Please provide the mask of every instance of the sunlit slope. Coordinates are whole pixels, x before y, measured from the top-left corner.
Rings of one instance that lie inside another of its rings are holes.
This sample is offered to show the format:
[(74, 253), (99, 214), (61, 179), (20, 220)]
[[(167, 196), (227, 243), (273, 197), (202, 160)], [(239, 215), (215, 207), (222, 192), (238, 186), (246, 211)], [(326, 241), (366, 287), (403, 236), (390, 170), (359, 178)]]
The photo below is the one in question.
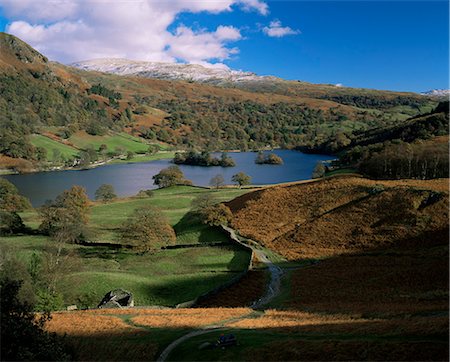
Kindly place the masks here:
[(448, 179), (428, 181), (374, 181), (361, 178), (340, 176), (304, 184), (272, 188), (245, 195), (228, 203), (235, 215), (234, 226), (244, 235), (260, 242), (290, 259), (327, 256), (369, 250), (412, 240), (417, 238), (421, 239), (429, 233), (445, 232), (448, 228)]

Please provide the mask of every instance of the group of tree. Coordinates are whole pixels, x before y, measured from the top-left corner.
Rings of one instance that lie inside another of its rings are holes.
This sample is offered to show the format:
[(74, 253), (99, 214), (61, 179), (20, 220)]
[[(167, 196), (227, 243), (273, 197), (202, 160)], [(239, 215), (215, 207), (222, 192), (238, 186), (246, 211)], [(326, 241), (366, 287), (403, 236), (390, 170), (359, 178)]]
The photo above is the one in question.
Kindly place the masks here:
[(449, 174), (449, 163), (448, 142), (420, 141), (412, 143), (401, 142), (401, 141), (385, 143), (368, 149), (361, 150), (362, 156), (358, 163), (358, 168), (363, 174), (373, 178), (397, 179), (410, 178), (422, 179), (447, 178)]
[(210, 167), (211, 166), (232, 167), (236, 166), (234, 160), (224, 152), (220, 158), (214, 157), (207, 151), (200, 152), (192, 151), (184, 153), (177, 152), (173, 160), (174, 164), (180, 164), (200, 166)]
[[(175, 165), (161, 170), (159, 173), (153, 176), (154, 184), (161, 188), (179, 185), (192, 185), (192, 181), (186, 180), (183, 173), (179, 167)], [(251, 177), (243, 172), (240, 172), (232, 176), (231, 180), (239, 186), (240, 189), (243, 186), (249, 185), (251, 182)], [(216, 188), (223, 186), (225, 181), (222, 175), (219, 174), (213, 177), (210, 181), (210, 185)]]
[(273, 153), (264, 154), (262, 151), (259, 151), (255, 160), (256, 165), (257, 164), (266, 164), (279, 165), (283, 164), (283, 161), (281, 157)]

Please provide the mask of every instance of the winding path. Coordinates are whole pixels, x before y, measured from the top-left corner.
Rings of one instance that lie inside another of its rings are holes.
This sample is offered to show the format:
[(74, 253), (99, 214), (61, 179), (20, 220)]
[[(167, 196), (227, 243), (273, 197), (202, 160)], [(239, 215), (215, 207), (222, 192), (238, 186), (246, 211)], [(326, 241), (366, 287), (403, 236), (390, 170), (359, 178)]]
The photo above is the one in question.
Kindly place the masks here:
[[(261, 263), (266, 264), (271, 276), (265, 295), (259, 299), (253, 302), (250, 308), (257, 309), (266, 305), (280, 294), (281, 281), (281, 277), (283, 273), (282, 269), (274, 264), (263, 251), (253, 246), (240, 241), (235, 231), (229, 227), (223, 226), (224, 230), (226, 230), (234, 241), (251, 248), (255, 256)], [(224, 328), (224, 324), (220, 325), (206, 326), (201, 329), (190, 332), (171, 342), (163, 351), (156, 360), (158, 362), (164, 362), (173, 350), (188, 339), (198, 336), (214, 332)], [(236, 320), (247, 318), (252, 313), (236, 318)], [(228, 319), (226, 322), (230, 322)]]

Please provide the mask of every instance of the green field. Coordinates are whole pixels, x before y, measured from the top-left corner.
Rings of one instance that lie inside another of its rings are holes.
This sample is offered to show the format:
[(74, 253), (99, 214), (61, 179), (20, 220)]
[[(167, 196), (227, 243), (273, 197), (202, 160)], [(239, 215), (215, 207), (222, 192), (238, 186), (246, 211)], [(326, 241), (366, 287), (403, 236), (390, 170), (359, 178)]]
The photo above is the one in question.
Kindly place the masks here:
[(108, 163), (111, 164), (123, 164), (130, 163), (145, 162), (158, 160), (163, 159), (170, 159), (174, 158), (176, 152), (172, 151), (162, 151), (152, 155), (142, 154), (138, 154), (129, 159), (115, 159)]
[(47, 150), (47, 160), (53, 161), (54, 157), (53, 150), (59, 150), (62, 156), (67, 159), (75, 157), (79, 152), (78, 150), (72, 147), (59, 142), (53, 140), (45, 136), (37, 134), (35, 134), (30, 137), (31, 139), (31, 143), (36, 147), (42, 147)]
[[(248, 262), (249, 254), (234, 246), (219, 247), (205, 246), (206, 247), (162, 250), (151, 253), (139, 253), (126, 249), (116, 249), (103, 246), (86, 246), (66, 244), (63, 251), (65, 268), (58, 283), (58, 290), (63, 296), (65, 305), (75, 304), (86, 307), (94, 307), (108, 291), (117, 288), (123, 288), (132, 292), (137, 305), (160, 305), (171, 306), (194, 298), (225, 282), (244, 269)], [(153, 197), (120, 199), (111, 203), (94, 203), (91, 210), (88, 231), (89, 240), (116, 243), (120, 243), (117, 229), (135, 208), (146, 205), (152, 205), (161, 209), (176, 230), (178, 244), (196, 244), (228, 240), (220, 231), (202, 224), (189, 215), (192, 200), (197, 196), (204, 193), (213, 193), (221, 201), (230, 199), (249, 191), (236, 189), (212, 190), (186, 186), (178, 186), (165, 189), (155, 190)], [(36, 234), (10, 237), (0, 237), (0, 249), (14, 256), (26, 266), (34, 252), (42, 256), (55, 254), (55, 246), (53, 241), (45, 236)], [(23, 219), (28, 226), (36, 230), (40, 222), (38, 215), (34, 210), (22, 214)]]
[(101, 145), (104, 144), (106, 145), (109, 151), (114, 151), (118, 147), (124, 148), (127, 151), (131, 151), (137, 153), (144, 153), (148, 151), (148, 144), (144, 143), (141, 139), (132, 136), (122, 132), (113, 135), (95, 136), (80, 132), (73, 135), (68, 140), (77, 147), (81, 149), (85, 149), (89, 147), (93, 147), (94, 149), (98, 150)]

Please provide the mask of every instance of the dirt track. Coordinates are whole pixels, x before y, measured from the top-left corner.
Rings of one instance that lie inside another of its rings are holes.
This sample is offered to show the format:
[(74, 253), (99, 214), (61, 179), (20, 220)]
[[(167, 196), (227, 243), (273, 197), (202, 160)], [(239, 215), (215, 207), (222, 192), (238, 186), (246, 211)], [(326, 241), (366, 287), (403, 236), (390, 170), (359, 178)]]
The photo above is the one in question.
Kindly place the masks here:
[[(262, 250), (258, 249), (251, 245), (245, 244), (245, 245), (250, 247), (253, 251), (256, 257), (261, 263), (266, 264), (271, 275), (270, 281), (267, 287), (267, 291), (263, 297), (253, 302), (250, 308), (258, 309), (269, 303), (271, 301), (279, 294), (281, 283), (282, 269), (271, 262), (267, 256)], [(224, 325), (215, 325), (213, 326), (208, 326), (198, 330), (193, 331), (175, 340), (168, 345), (159, 356), (156, 361), (161, 362), (165, 361), (173, 350), (178, 346), (190, 338), (220, 330)], [(230, 233), (230, 236), (236, 241), (243, 244), (239, 239), (233, 229), (226, 227), (223, 228)], [(245, 315), (235, 319), (237, 320), (246, 318), (250, 315)]]

